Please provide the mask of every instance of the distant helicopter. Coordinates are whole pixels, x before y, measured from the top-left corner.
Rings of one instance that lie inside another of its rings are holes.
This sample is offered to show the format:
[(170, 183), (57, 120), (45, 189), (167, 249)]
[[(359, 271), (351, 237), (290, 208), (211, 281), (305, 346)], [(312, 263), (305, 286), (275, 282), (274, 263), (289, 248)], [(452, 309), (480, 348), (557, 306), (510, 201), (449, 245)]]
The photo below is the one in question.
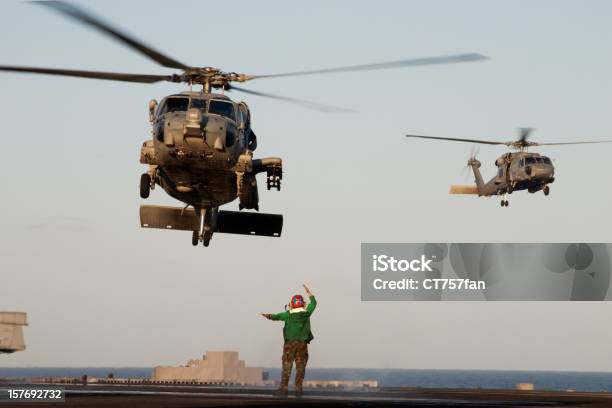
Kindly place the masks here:
[(416, 135), (405, 135), (410, 138), (418, 138), (495, 145), (504, 145), (519, 151), (506, 153), (499, 157), (495, 162), (497, 173), (490, 181), (485, 182), (480, 171), (481, 164), (473, 151), (466, 165), (473, 170), (476, 185), (451, 185), (450, 194), (472, 194), (485, 197), (494, 196), (501, 196), (501, 207), (508, 207), (509, 203), (505, 195), (521, 190), (526, 190), (530, 193), (541, 191), (548, 197), (550, 190), (549, 184), (555, 182), (554, 171), (554, 166), (550, 158), (536, 153), (525, 152), (529, 147), (542, 146), (605, 143), (610, 143), (612, 140), (573, 142), (545, 143), (531, 142), (527, 140), (533, 130), (532, 128), (520, 128), (518, 141), (500, 142), (472, 139), (440, 137)]
[(190, 91), (167, 96), (159, 103), (154, 99), (148, 104), (153, 137), (142, 145), (140, 162), (149, 165), (149, 171), (140, 177), (140, 196), (148, 199), (151, 190), (158, 184), (171, 196), (186, 204), (185, 208), (144, 205), (140, 207), (141, 227), (192, 231), (192, 244), (208, 246), (214, 232), (280, 237), (283, 223), (283, 215), (228, 211), (219, 211), (220, 206), (239, 199), (239, 209), (259, 209), (256, 175), (265, 172), (267, 176), (267, 188), (280, 190), (283, 172), (281, 159), (277, 157), (254, 159), (253, 152), (257, 146), (257, 138), (251, 126), (251, 113), (246, 103), (233, 101), (225, 95), (210, 92), (214, 89), (240, 92), (299, 104), (314, 109), (331, 112), (342, 111), (339, 108), (298, 99), (239, 88), (231, 83), (266, 78), (385, 69), (401, 67), (466, 62), (487, 59), (479, 53), (416, 59), (268, 75), (247, 75), (234, 72), (225, 72), (213, 67), (194, 67), (184, 64), (157, 51), (106, 23), (79, 7), (61, 1), (41, 1), (33, 4), (43, 5), (105, 34), (146, 56), (165, 67), (180, 69), (181, 73), (170, 75), (149, 75), (0, 65), (0, 71), (57, 75), (151, 84), (163, 81), (203, 86), (200, 92)]

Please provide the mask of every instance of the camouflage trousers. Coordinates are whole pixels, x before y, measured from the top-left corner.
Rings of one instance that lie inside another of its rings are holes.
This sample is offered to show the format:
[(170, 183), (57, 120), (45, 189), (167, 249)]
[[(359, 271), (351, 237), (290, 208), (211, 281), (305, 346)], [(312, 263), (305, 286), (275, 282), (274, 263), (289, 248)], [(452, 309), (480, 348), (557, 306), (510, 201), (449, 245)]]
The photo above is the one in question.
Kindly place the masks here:
[(300, 341), (290, 341), (284, 343), (282, 359), (282, 364), (281, 387), (285, 389), (288, 387), (293, 363), (295, 362), (296, 369), (295, 382), (295, 386), (297, 390), (301, 390), (305, 374), (306, 365), (308, 360), (308, 343)]

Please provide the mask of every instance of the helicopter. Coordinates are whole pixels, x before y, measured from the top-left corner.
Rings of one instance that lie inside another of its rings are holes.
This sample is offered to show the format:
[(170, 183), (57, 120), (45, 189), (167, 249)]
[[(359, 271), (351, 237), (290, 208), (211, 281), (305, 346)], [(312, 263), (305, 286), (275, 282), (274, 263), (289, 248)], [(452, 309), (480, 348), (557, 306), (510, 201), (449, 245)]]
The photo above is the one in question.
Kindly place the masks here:
[(543, 146), (610, 143), (612, 140), (569, 142), (545, 143), (527, 141), (534, 128), (519, 128), (519, 136), (517, 140), (505, 142), (471, 139), (414, 135), (405, 135), (409, 138), (417, 138), (494, 145), (503, 145), (518, 151), (505, 153), (494, 161), (497, 171), (496, 175), (486, 183), (480, 171), (481, 163), (476, 157), (478, 153), (473, 151), (467, 162), (467, 166), (473, 171), (475, 179), (475, 185), (451, 185), (449, 194), (472, 194), (480, 197), (501, 196), (500, 206), (508, 208), (509, 202), (506, 197), (516, 191), (526, 190), (530, 193), (541, 191), (547, 197), (550, 193), (550, 184), (555, 181), (555, 170), (552, 160), (548, 157), (526, 150), (531, 147)]
[[(259, 213), (259, 198), (256, 175), (266, 173), (266, 188), (280, 190), (283, 173), (283, 160), (278, 157), (254, 158), (253, 153), (257, 147), (257, 137), (251, 126), (252, 118), (247, 103), (230, 99), (224, 92), (235, 91), (297, 104), (324, 112), (341, 112), (345, 109), (295, 98), (246, 89), (233, 84), (259, 79), (396, 68), (403, 67), (467, 62), (488, 59), (476, 53), (415, 59), (266, 75), (248, 75), (212, 67), (196, 67), (185, 64), (158, 51), (109, 24), (83, 8), (61, 1), (35, 1), (34, 5), (41, 5), (110, 37), (164, 67), (176, 69), (181, 72), (169, 75), (157, 75), (0, 65), (0, 71), (54, 75), (149, 84), (165, 81), (189, 85), (190, 90), (166, 96), (159, 102), (154, 99), (149, 102), (148, 110), (153, 136), (141, 145), (140, 163), (148, 165), (148, 171), (142, 174), (140, 180), (140, 197), (146, 200), (157, 184), (170, 196), (184, 203), (184, 207), (140, 205), (140, 223), (142, 227), (192, 231), (192, 245), (196, 246), (201, 242), (208, 247), (214, 232), (280, 237), (283, 224), (283, 215)], [(239, 211), (223, 211), (220, 206), (239, 200)], [(194, 92), (193, 85), (201, 86), (201, 90)], [(257, 212), (241, 212), (244, 208)]]

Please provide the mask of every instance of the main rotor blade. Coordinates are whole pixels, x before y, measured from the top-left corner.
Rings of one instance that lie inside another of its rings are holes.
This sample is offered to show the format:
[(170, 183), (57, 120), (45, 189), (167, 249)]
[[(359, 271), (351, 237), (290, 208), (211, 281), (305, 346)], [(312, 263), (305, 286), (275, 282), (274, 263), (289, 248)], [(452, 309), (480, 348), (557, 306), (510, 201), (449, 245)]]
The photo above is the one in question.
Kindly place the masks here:
[(587, 144), (591, 144), (608, 143), (612, 143), (612, 140), (602, 140), (600, 141), (589, 141), (573, 142), (569, 142), (549, 143), (538, 143), (536, 142), (532, 145), (539, 146), (545, 146), (562, 145), (566, 145)]
[(406, 137), (417, 138), (429, 139), (440, 140), (454, 141), (467, 142), (483, 144), (496, 145), (509, 145), (505, 142), (499, 142), (473, 139), (456, 138), (438, 137), (432, 136), (414, 135), (406, 135)]
[(232, 85), (228, 85), (228, 89), (238, 91), (249, 94), (259, 96), (270, 98), (283, 101), (297, 104), (307, 108), (328, 113), (342, 113), (355, 112), (354, 110), (345, 108), (328, 105), (310, 101), (289, 97), (255, 91), (246, 89)]
[(11, 66), (0, 65), (0, 71), (4, 71), (26, 73), (45, 74), (63, 76), (89, 78), (129, 82), (146, 83), (153, 83), (161, 81), (172, 81), (174, 76), (164, 75), (157, 75), (135, 74), (121, 73), (105, 72), (91, 71), (73, 70), (46, 68)]
[(137, 40), (103, 22), (99, 19), (85, 10), (70, 3), (59, 1), (33, 1), (34, 4), (44, 6), (98, 30), (112, 37), (135, 50), (147, 56), (153, 60), (166, 67), (185, 70), (190, 67), (181, 63), (157, 51)]
[(465, 62), (484, 60), (489, 58), (480, 54), (473, 53), (448, 56), (443, 56), (387, 62), (361, 65), (347, 66), (325, 69), (310, 70), (276, 74), (246, 76), (246, 80), (266, 78), (284, 77), (331, 73), (358, 71), (378, 70), (414, 66), (445, 64)]

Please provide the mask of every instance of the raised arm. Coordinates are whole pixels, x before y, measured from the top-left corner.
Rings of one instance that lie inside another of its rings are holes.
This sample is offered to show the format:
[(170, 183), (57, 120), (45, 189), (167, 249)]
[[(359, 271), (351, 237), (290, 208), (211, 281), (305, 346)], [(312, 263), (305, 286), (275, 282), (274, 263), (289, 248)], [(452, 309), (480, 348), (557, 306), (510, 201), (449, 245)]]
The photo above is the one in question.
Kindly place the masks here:
[(309, 303), (306, 310), (310, 315), (315, 310), (317, 303), (316, 299), (314, 295), (305, 284), (303, 286), (305, 290), (309, 297), (310, 302)]

